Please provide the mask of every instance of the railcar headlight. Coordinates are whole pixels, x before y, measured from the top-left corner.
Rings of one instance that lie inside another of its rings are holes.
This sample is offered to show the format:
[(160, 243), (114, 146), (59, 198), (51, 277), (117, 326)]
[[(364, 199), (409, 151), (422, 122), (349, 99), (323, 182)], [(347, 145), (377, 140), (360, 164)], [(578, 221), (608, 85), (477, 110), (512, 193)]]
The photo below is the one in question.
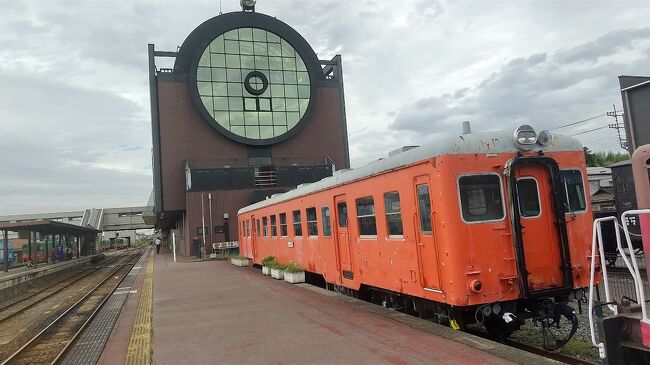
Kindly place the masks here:
[(537, 139), (537, 143), (541, 145), (542, 146), (546, 146), (550, 144), (552, 139), (552, 137), (551, 133), (547, 130), (543, 130), (538, 134)]
[(521, 145), (534, 145), (537, 141), (537, 136), (535, 130), (529, 125), (520, 125), (515, 131), (514, 136), (517, 143)]

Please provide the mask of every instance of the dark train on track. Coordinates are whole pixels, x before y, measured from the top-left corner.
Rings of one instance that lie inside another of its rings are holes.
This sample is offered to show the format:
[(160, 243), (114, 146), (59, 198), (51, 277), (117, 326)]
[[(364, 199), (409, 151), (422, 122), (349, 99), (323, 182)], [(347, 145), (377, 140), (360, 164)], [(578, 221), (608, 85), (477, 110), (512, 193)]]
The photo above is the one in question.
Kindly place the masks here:
[(274, 256), (281, 262), (294, 261), (327, 287), (458, 328), (478, 322), (484, 325), (490, 334), (502, 338), (509, 336), (528, 319), (558, 338), (545, 344), (548, 349), (562, 346), (577, 330), (577, 317), (567, 302), (572, 298), (583, 298), (589, 279), (592, 218), (589, 196), (585, 190), (587, 174), (582, 144), (573, 138), (543, 131), (538, 135), (531, 126), (523, 125), (513, 133), (501, 132), (463, 135), (432, 143), (308, 184), (241, 209), (238, 214), (240, 251), (258, 265), (265, 256)]

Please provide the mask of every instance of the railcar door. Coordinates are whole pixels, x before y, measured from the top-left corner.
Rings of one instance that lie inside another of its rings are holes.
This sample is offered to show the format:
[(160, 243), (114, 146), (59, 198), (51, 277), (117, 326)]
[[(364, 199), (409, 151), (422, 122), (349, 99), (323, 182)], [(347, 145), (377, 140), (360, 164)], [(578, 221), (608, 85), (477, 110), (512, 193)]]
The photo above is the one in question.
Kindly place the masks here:
[(437, 251), (433, 228), (431, 204), (428, 175), (417, 176), (414, 180), (414, 186), (416, 202), (416, 210), (414, 214), (415, 236), (417, 252), (419, 270), (421, 274), (420, 280), (424, 290), (436, 292), (440, 292), (440, 280), (439, 276)]
[(554, 201), (553, 184), (550, 172), (546, 166), (539, 164), (522, 164), (515, 171), (516, 207), (519, 218), (522, 251), (525, 264), (525, 273), (529, 293), (562, 287), (566, 285), (564, 270), (568, 264), (563, 262), (562, 243), (563, 245), (558, 218), (557, 205)]
[(350, 244), (348, 230), (348, 213), (345, 195), (339, 195), (334, 197), (334, 202), (336, 217), (336, 241), (338, 254), (339, 268), (344, 279), (351, 280), (355, 277), (352, 270)]
[(256, 222), (257, 222), (255, 217), (254, 215), (250, 217), (251, 221), (251, 231), (252, 229), (250, 240), (250, 245), (249, 252), (252, 254), (254, 261), (257, 257), (257, 226)]

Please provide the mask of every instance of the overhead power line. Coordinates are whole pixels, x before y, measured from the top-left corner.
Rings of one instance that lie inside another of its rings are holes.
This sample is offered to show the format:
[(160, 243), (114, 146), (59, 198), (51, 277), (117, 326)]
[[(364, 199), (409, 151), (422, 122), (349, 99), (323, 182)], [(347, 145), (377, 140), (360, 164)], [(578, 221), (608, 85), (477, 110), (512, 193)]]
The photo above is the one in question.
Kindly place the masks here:
[(600, 127), (588, 130), (574, 134), (569, 135), (571, 136), (575, 136), (584, 134), (589, 133), (594, 131), (603, 129), (608, 128), (609, 128), (609, 125), (605, 125), (605, 126)]
[(554, 130), (563, 128), (579, 124), (587, 122), (604, 116), (608, 114), (607, 113), (603, 113), (598, 115), (590, 117), (589, 118), (574, 122), (562, 125), (549, 129), (550, 130)]

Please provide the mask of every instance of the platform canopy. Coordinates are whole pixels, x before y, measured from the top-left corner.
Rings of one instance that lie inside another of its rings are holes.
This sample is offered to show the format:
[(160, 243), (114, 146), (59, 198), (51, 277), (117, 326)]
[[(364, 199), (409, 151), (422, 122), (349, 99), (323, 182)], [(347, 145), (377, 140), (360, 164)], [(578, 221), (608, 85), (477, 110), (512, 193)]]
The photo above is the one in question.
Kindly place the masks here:
[(41, 220), (37, 221), (16, 222), (8, 223), (0, 223), (0, 231), (11, 231), (15, 232), (20, 231), (29, 231), (44, 232), (56, 234), (72, 234), (97, 233), (102, 232), (93, 228), (80, 226), (73, 224), (47, 220)]

